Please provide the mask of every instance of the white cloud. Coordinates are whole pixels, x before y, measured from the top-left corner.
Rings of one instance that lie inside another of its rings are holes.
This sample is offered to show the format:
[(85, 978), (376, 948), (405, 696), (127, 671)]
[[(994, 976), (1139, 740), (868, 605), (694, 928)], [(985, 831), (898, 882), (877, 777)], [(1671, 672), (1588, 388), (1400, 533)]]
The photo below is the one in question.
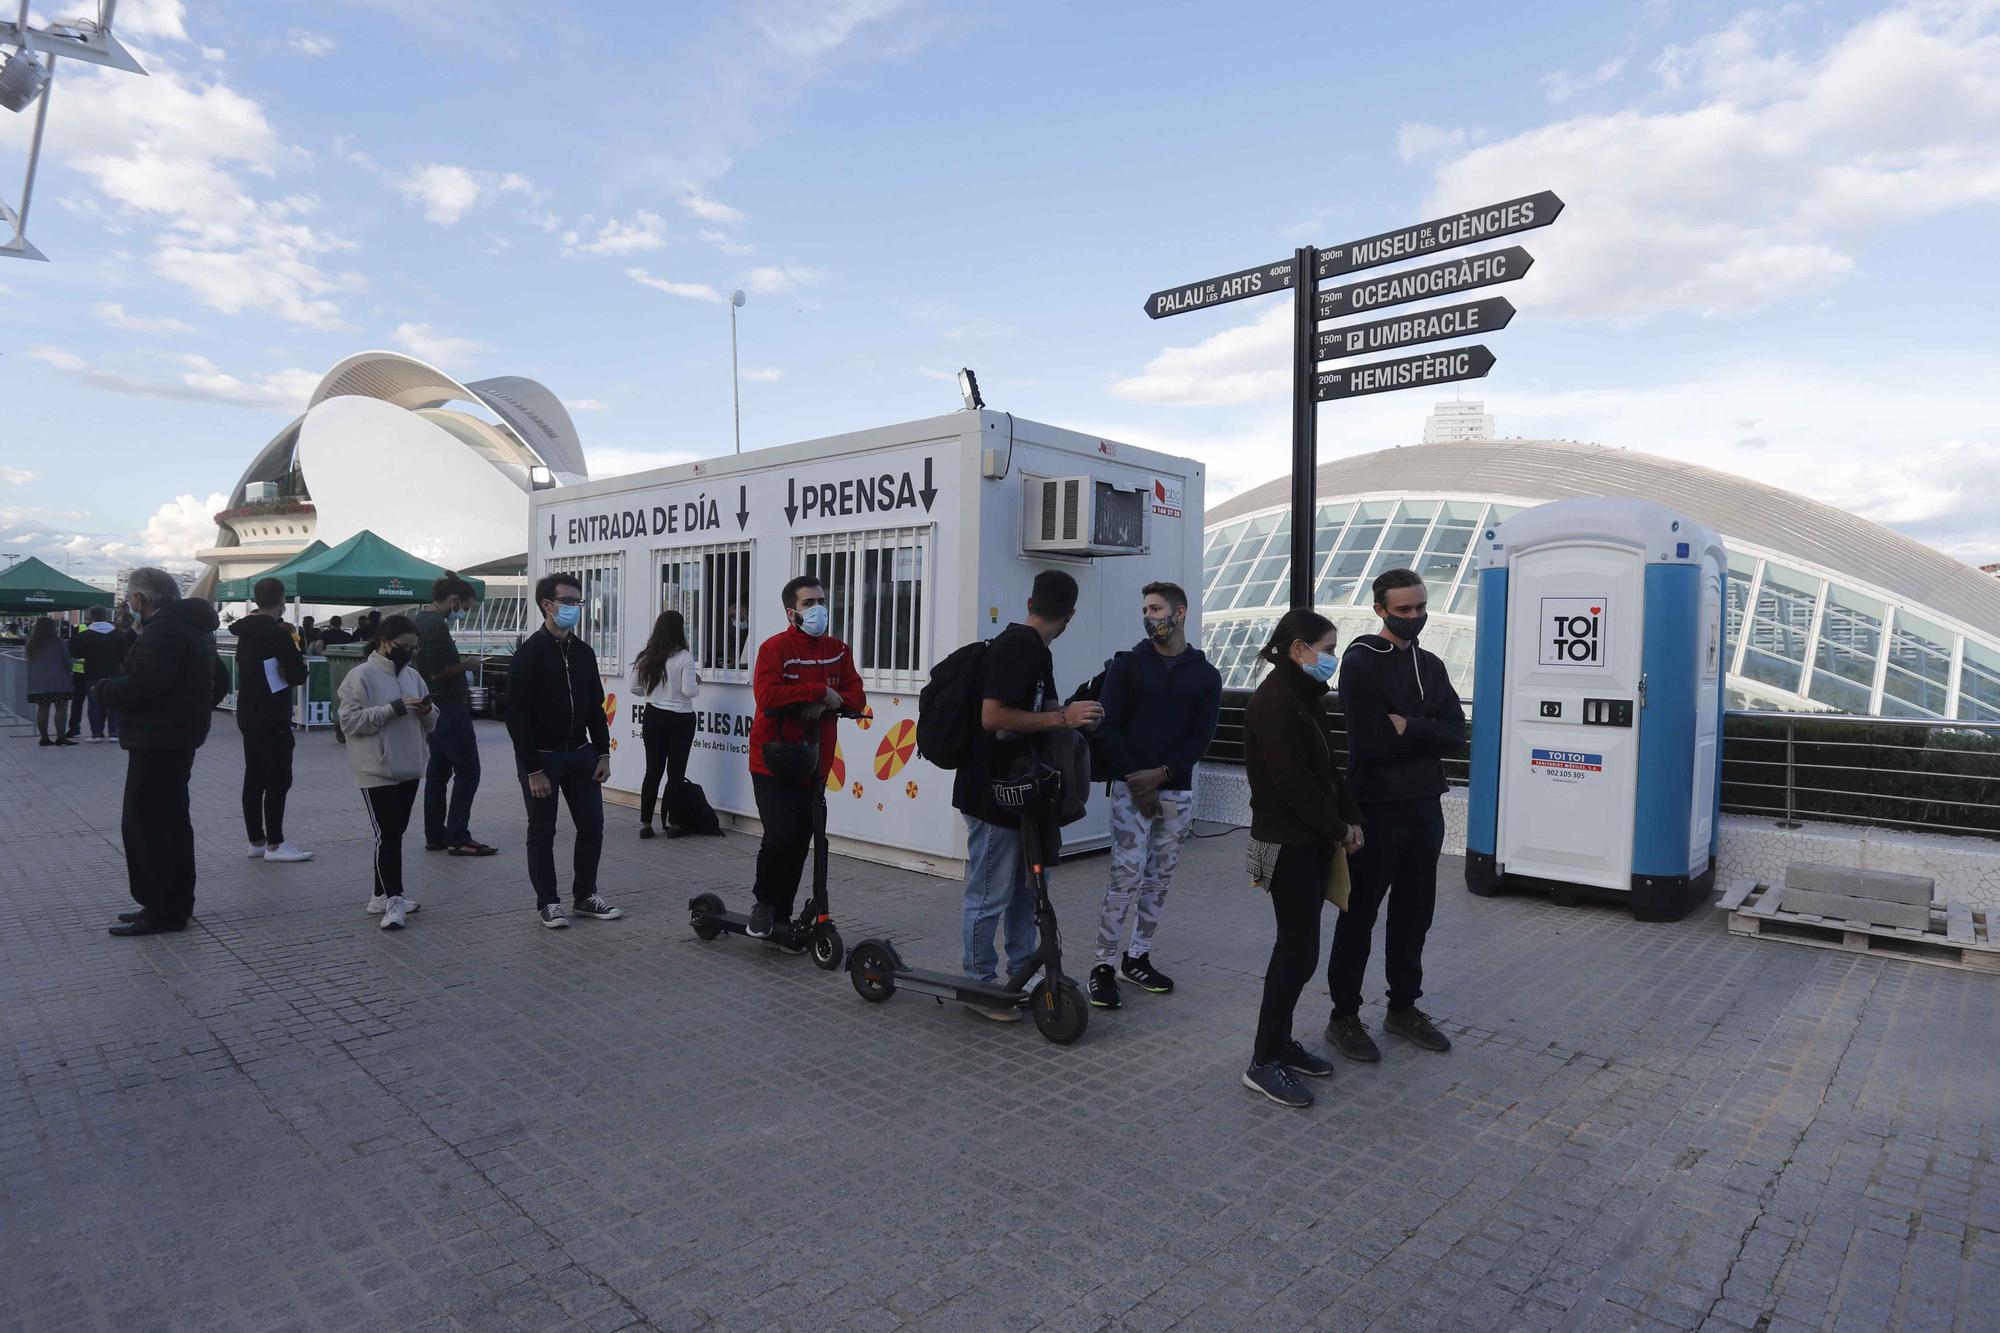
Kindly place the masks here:
[(155, 334), (191, 334), (196, 332), (194, 327), (178, 319), (170, 317), (141, 317), (128, 314), (120, 303), (100, 303), (93, 306), (93, 313), (109, 327), (127, 331)]
[(745, 368), (740, 373), (741, 378), (746, 381), (757, 382), (776, 382), (782, 377), (782, 370), (775, 368), (759, 368), (755, 369)]
[(1627, 57), (1619, 56), (1605, 61), (1586, 73), (1576, 75), (1566, 71), (1556, 71), (1544, 76), (1540, 82), (1550, 101), (1561, 102), (1609, 82), (1622, 73), (1627, 63)]
[(1399, 126), (1397, 139), (1399, 156), (1405, 162), (1436, 156), (1462, 148), (1467, 141), (1467, 132), (1461, 128), (1447, 128), (1419, 122), (1406, 122)]
[(603, 224), (594, 240), (582, 242), (579, 232), (573, 230), (563, 235), (564, 252), (618, 256), (662, 248), (666, 242), (665, 222), (659, 215), (639, 209), (629, 223), (612, 217)]
[(802, 63), (816, 62), (848, 42), (858, 27), (887, 18), (903, 7), (905, 0), (790, 0), (786, 3), (769, 4), (751, 20), (769, 43), (791, 61)]
[[(393, 188), (423, 208), (426, 219), (440, 225), (454, 225), (482, 201), (511, 192), (533, 197), (537, 192), (532, 183), (520, 173), (498, 173), (476, 170), (455, 164), (423, 163), (412, 168), (401, 178), (392, 181)], [(364, 156), (357, 154), (348, 159)]]
[(679, 297), (713, 303), (721, 303), (724, 299), (722, 293), (712, 285), (701, 283), (685, 283), (652, 276), (645, 269), (634, 267), (625, 269), (626, 274), (633, 282)]
[[(300, 154), (281, 140), (257, 102), (231, 89), (219, 75), (186, 74), (168, 58), (148, 58), (150, 76), (145, 79), (78, 63), (64, 77), (63, 153), (66, 164), (89, 180), (120, 226), (148, 220), (158, 226), (148, 264), (156, 274), (189, 290), (200, 301), (225, 313), (264, 312), (301, 325), (330, 330), (344, 327), (335, 295), (363, 285), (357, 274), (328, 272), (325, 258), (350, 244), (307, 223), (314, 202), (306, 196), (260, 198), (244, 177), (274, 179), (300, 162)], [(139, 8), (146, 31), (170, 37), (178, 21), (178, 5)], [(0, 117), (0, 150), (24, 146), (31, 117)]]
[(317, 58), (332, 53), (336, 48), (336, 42), (331, 37), (295, 28), (290, 31), (287, 43), (292, 49), (310, 58)]
[(1184, 406), (1231, 405), (1286, 398), (1290, 392), (1291, 368), (1292, 313), (1289, 303), (1278, 302), (1252, 322), (1221, 331), (1191, 346), (1165, 348), (1146, 365), (1140, 374), (1115, 381), (1110, 388), (1113, 395), (1136, 401)]
[(708, 197), (693, 184), (687, 184), (680, 202), (683, 208), (702, 221), (714, 223), (739, 223), (745, 220), (745, 215), (739, 210)]
[(698, 234), (700, 238), (726, 254), (741, 256), (753, 253), (755, 248), (752, 244), (735, 239), (727, 233), (716, 229), (702, 229)]
[[(161, 504), (135, 539), (129, 542), (105, 542), (94, 551), (80, 549), (76, 554), (95, 554), (114, 561), (146, 561), (185, 566), (195, 564), (195, 551), (215, 544), (218, 528), (213, 516), (228, 506), (228, 495), (214, 491), (203, 499), (187, 493)], [(71, 545), (89, 540), (79, 537)]]
[(1867, 244), (1886, 230), (1960, 207), (2000, 201), (2000, 4), (1960, 7), (1915, 3), (1884, 12), (1841, 32), (1818, 54), (1799, 55), (1778, 46), (1787, 12), (1748, 15), (1728, 29), (1665, 56), (1655, 67), (1683, 108), (1576, 117), (1475, 148), (1440, 166), (1424, 212), (1434, 214), (1552, 187), (1571, 205), (1561, 222), (1534, 240), (1538, 267), (1520, 286), (1518, 304), (1581, 318), (1635, 319), (1671, 309), (1717, 316), (1825, 294), (1852, 271)]
[(471, 338), (453, 335), (436, 330), (427, 324), (403, 322), (390, 335), (393, 344), (421, 360), (452, 372), (461, 371), (479, 355), (494, 350), (490, 345)]
[(32, 471), (8, 465), (0, 464), (0, 483), (17, 486), (25, 485), (35, 480), (37, 474)]
[(825, 276), (822, 272), (810, 268), (794, 266), (761, 266), (752, 269), (745, 279), (745, 286), (749, 291), (761, 294), (774, 294), (793, 290), (797, 287), (817, 285)]
[(170, 357), (184, 368), (178, 378), (167, 382), (106, 369), (60, 347), (38, 346), (27, 349), (26, 355), (81, 383), (109, 392), (172, 401), (212, 402), (245, 407), (302, 410), (321, 375), (299, 368), (284, 369), (248, 381), (224, 372), (203, 356), (183, 353)]
[(594, 398), (564, 398), (562, 403), (572, 414), (585, 413), (601, 413), (608, 410), (608, 405), (602, 401)]
[(184, 27), (185, 9), (184, 0), (128, 0), (118, 8), (113, 29), (120, 38), (158, 38), (184, 42), (189, 39)]

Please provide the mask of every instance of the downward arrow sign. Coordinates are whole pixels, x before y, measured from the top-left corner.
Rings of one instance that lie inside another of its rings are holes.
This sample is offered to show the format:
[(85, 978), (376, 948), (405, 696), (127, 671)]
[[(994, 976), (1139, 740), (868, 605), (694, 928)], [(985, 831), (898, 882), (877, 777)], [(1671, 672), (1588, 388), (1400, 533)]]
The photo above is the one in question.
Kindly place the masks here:
[(797, 507), (795, 501), (795, 479), (787, 478), (787, 504), (784, 511), (787, 517), (788, 526), (792, 525), (795, 521), (797, 513)]
[(738, 518), (740, 531), (747, 527), (748, 510), (747, 505), (747, 485), (739, 485), (739, 509), (736, 515)]
[(919, 492), (927, 514), (931, 509), (937, 491), (933, 483), (933, 461), (930, 457), (926, 457), (923, 464), (925, 485)]
[(551, 511), (550, 518), (549, 545), (552, 551), (555, 547), (557, 538), (556, 519), (555, 515)]

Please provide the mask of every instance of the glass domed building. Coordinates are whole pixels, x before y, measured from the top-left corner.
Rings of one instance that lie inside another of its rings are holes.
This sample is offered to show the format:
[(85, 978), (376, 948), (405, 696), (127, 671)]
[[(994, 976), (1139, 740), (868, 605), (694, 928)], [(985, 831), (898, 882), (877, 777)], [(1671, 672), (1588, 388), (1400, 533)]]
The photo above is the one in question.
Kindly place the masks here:
[[(1473, 552), (1474, 534), (1525, 507), (1581, 495), (1639, 496), (1670, 505), (1721, 534), (1728, 547), (1728, 706), (2000, 721), (2000, 580), (1877, 524), (1789, 492), (1729, 474), (1629, 450), (1557, 441), (1489, 440), (1396, 448), (1329, 462), (1317, 471), (1314, 604), (1336, 621), (1343, 639), (1374, 629), (1369, 582), (1388, 568), (1413, 567), (1429, 585), (1431, 616), (1424, 643), (1445, 660), (1461, 693), (1470, 692), (1478, 568)], [(1261, 668), (1255, 657), (1289, 596), (1289, 479), (1281, 476), (1207, 510), (1201, 643), (1230, 688), (1249, 688)]]

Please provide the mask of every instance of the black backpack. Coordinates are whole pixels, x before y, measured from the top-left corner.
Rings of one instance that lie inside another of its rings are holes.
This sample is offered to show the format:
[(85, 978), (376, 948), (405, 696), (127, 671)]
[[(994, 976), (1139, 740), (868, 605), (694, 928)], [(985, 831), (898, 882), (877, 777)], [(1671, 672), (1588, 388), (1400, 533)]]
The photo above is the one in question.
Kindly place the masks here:
[(974, 738), (980, 729), (980, 688), (987, 642), (982, 640), (959, 647), (931, 669), (929, 680), (919, 693), (916, 739), (920, 755), (937, 768), (949, 770), (959, 768), (972, 754)]
[(666, 801), (666, 823), (684, 835), (708, 835), (719, 836), (722, 832), (718, 818), (706, 798), (703, 789), (692, 780), (684, 780), (676, 787), (670, 787)]
[[(1126, 672), (1135, 692), (1138, 681), (1134, 664), (1129, 660), (1133, 655), (1128, 651), (1121, 651), (1106, 660), (1103, 670), (1078, 687), (1066, 702), (1091, 701), (1101, 703), (1107, 676), (1114, 670)], [(1107, 716), (1096, 731), (1082, 733), (1089, 752), (1090, 762), (1090, 779), (1091, 783), (1108, 782), (1124, 777), (1111, 771), (1111, 761), (1101, 739), (1106, 728), (1121, 724), (1124, 719)], [(1136, 704), (1136, 696), (1128, 696), (1128, 718), (1131, 705)]]

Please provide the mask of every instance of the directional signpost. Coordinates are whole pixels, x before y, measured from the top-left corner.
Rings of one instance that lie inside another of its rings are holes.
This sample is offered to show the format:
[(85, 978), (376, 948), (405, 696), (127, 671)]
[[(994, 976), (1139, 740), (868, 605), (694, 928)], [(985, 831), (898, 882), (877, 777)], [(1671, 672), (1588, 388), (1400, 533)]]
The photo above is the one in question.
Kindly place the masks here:
[(1521, 246), (1504, 247), (1323, 288), (1320, 281), (1552, 224), (1565, 205), (1553, 192), (1544, 191), (1331, 247), (1301, 247), (1288, 259), (1152, 293), (1144, 307), (1154, 320), (1289, 288), (1294, 293), (1291, 606), (1310, 606), (1312, 598), (1318, 402), (1485, 377), (1496, 359), (1484, 345), (1461, 346), (1363, 364), (1321, 369), (1317, 363), (1503, 330), (1516, 312), (1510, 301), (1496, 297), (1321, 330), (1322, 321), (1518, 280), (1532, 267), (1533, 259)]

